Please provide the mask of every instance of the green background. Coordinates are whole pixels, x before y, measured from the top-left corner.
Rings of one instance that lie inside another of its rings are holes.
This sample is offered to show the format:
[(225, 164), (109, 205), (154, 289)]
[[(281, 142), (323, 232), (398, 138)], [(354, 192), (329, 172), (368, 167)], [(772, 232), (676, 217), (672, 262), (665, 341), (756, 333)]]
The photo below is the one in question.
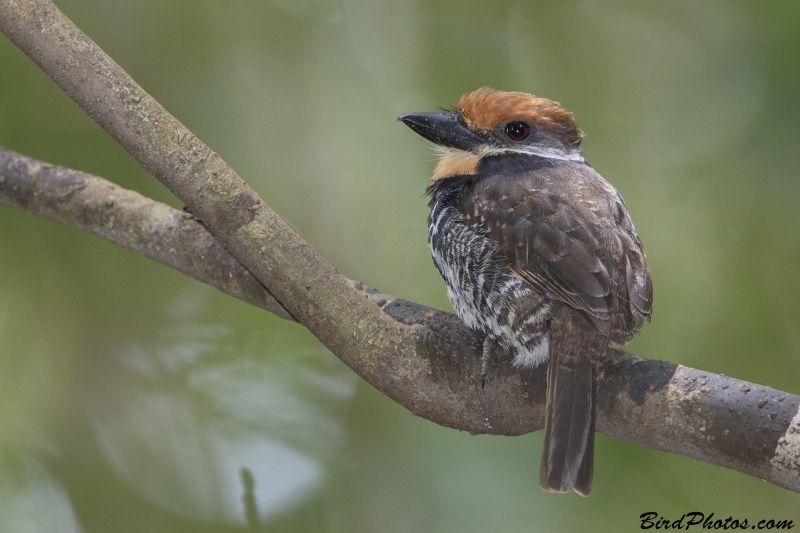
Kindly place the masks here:
[[(443, 108), (480, 85), (531, 92), (563, 102), (586, 133), (583, 155), (622, 193), (647, 251), (656, 294), (653, 320), (628, 350), (800, 394), (800, 149), (800, 3), (751, 1), (579, 2), (368, 0), (177, 1), (58, 0), (57, 5), (174, 115), (216, 151), (342, 273), (388, 293), (450, 311), (446, 293), (427, 251), (425, 186), (435, 157), (424, 141), (395, 120), (402, 113)], [(541, 433), (517, 437), (474, 437), (416, 418), (357, 378), (305, 331), (95, 237), (0, 205), (0, 531), (239, 531), (258, 526), (270, 531), (411, 532), (638, 530), (640, 514), (652, 510), (673, 520), (691, 511), (741, 519), (800, 519), (800, 496), (737, 472), (598, 436), (594, 490), (589, 498), (546, 494), (537, 486)], [(43, 160), (91, 172), (179, 208), (180, 204), (82, 112), (10, 42), (0, 37), (0, 145)]]

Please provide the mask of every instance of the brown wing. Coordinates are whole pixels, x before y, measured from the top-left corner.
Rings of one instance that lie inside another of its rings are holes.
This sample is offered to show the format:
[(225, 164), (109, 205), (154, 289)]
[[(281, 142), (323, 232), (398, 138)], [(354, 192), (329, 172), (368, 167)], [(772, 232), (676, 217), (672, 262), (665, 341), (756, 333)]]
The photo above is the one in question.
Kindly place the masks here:
[(630, 333), (650, 317), (652, 302), (652, 288), (641, 245), (619, 194), (589, 166), (577, 163), (560, 167), (538, 169), (515, 177), (495, 176), (482, 179), (464, 194), (458, 208), (468, 221), (483, 228), (487, 236), (498, 244), (510, 269), (533, 286), (547, 292), (576, 309), (583, 310), (602, 333), (609, 334), (612, 315), (621, 315), (623, 323), (613, 326)]

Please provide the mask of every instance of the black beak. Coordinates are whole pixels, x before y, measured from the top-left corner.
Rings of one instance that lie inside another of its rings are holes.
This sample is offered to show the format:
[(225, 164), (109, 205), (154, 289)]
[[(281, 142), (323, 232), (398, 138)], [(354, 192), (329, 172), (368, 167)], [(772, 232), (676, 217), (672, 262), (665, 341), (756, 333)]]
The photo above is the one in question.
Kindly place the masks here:
[(416, 113), (403, 115), (397, 119), (403, 122), (418, 134), (438, 145), (469, 151), (477, 146), (487, 144), (487, 140), (470, 129), (459, 114), (454, 112), (441, 112), (437, 113)]

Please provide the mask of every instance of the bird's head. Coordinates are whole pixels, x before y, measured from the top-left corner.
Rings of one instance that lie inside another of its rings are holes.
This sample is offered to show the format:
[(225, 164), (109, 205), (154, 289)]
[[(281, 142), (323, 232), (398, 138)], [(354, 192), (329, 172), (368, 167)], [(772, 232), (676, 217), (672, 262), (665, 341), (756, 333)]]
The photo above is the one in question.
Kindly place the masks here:
[(404, 115), (398, 118), (417, 133), (436, 144), (440, 152), (440, 158), (431, 180), (436, 180), (456, 175), (467, 175), (475, 173), (482, 158), (507, 154), (525, 154), (547, 158), (583, 161), (579, 148), (583, 134), (575, 122), (572, 114), (561, 107), (558, 102), (521, 92), (506, 92), (484, 87), (462, 96), (451, 111), (434, 113), (416, 113)]

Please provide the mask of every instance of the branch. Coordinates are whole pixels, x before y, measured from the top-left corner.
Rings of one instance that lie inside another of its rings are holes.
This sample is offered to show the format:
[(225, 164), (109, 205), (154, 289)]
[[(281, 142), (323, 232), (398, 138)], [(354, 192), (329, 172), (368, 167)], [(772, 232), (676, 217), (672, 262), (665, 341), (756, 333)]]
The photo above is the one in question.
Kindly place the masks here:
[(287, 319), (294, 319), (254, 276), (227, 252), (219, 240), (215, 238), (191, 215), (145, 197), (135, 191), (127, 190), (101, 178), (82, 172), (47, 164), (0, 147), (0, 202), (77, 228), (87, 233), (93, 234), (137, 252), (148, 258), (170, 267), (230, 295)]
[[(687, 456), (748, 473), (796, 491), (800, 490), (800, 413), (800, 397), (730, 378), (664, 362), (647, 360), (630, 354), (614, 353), (606, 362), (598, 400), (598, 430), (611, 437)], [(237, 298), (287, 318), (292, 319), (246, 268), (242, 266), (196, 218), (86, 173), (51, 165), (0, 148), (0, 202), (83, 230), (140, 253)], [(481, 339), (464, 327), (454, 315), (400, 300), (352, 282), (353, 288), (399, 323), (418, 325), (418, 351), (430, 355), (431, 369), (416, 386), (461, 391), (456, 414), (448, 401), (421, 415), (441, 424), (476, 433), (517, 435), (541, 428), (545, 385), (544, 368), (528, 373), (514, 371), (504, 354), (495, 354), (486, 391), (478, 387)], [(404, 398), (393, 398), (405, 405)]]
[[(479, 387), (481, 337), (465, 328), (455, 316), (406, 301), (373, 296), (343, 278), (291, 229), (214, 153), (148, 95), (48, 0), (0, 0), (0, 28), (131, 154), (180, 198), (203, 222), (96, 177), (32, 160), (8, 151), (0, 151), (0, 201), (83, 229), (135, 250), (246, 301), (288, 317), (270, 293), (333, 352), (372, 385), (414, 413), (442, 425), (478, 433), (517, 435), (542, 428), (545, 382), (544, 368), (524, 373), (513, 369), (506, 354), (494, 353), (486, 390)], [(800, 397), (701, 371), (614, 351), (608, 356), (598, 395), (598, 431), (615, 438), (732, 468), (800, 492)]]
[(417, 383), (426, 368), (408, 363), (419, 357), (410, 328), (391, 319), (368, 302), (307, 243), (298, 235), (216, 154), (149, 95), (49, 0), (1, 0), (0, 5), (0, 29), (71, 97), (90, 116), (146, 169), (173, 192), (250, 272), (283, 304), (288, 311), (346, 364), (374, 386), (406, 399), (417, 409), (426, 410), (431, 402), (453, 394), (442, 390), (433, 399), (427, 390), (409, 388), (405, 378)]

